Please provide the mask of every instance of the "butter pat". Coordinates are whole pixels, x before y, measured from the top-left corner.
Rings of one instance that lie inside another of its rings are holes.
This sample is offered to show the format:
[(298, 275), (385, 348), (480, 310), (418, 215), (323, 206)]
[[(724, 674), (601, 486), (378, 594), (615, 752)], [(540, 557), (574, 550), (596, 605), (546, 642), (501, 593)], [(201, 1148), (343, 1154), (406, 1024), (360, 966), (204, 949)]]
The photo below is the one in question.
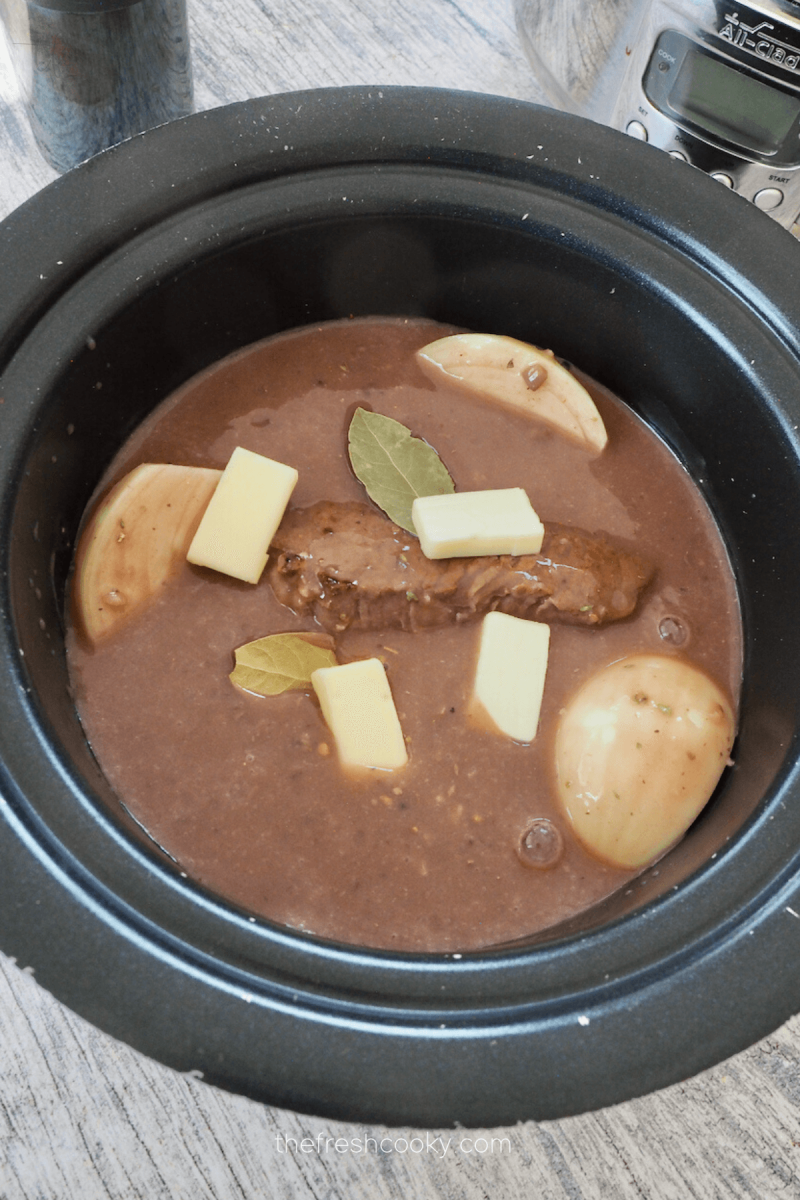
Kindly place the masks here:
[(269, 547), (297, 481), (299, 473), (293, 468), (237, 446), (233, 452), (204, 514), (186, 557), (190, 563), (209, 568), (250, 583), (257, 584), (266, 564)]
[(320, 702), (323, 715), (335, 739), (340, 762), (344, 767), (392, 770), (405, 766), (408, 757), (404, 738), (383, 664), (376, 657), (339, 666), (319, 668), (312, 673), (311, 681)]
[(517, 742), (526, 743), (533, 741), (537, 731), (548, 660), (550, 629), (548, 625), (522, 619), (499, 612), (490, 612), (483, 620), (478, 660), (470, 709), (471, 715), (480, 722), (487, 716), (500, 732)]
[(430, 559), (485, 555), (518, 555), (539, 553), (545, 530), (523, 488), (506, 489), (433, 495), (415, 499), (412, 506), (412, 519), (424, 554)]

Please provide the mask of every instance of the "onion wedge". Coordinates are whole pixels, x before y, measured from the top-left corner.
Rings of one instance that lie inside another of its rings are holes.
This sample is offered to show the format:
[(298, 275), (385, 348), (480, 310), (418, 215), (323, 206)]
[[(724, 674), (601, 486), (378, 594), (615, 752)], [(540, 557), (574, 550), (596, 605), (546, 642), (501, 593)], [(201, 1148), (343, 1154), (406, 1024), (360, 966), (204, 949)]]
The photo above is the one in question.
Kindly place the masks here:
[(154, 597), (180, 563), (184, 562), (197, 526), (222, 474), (220, 470), (149, 463), (140, 465), (118, 482), (100, 503), (81, 535), (72, 592), (73, 618), (92, 646), (145, 606)]
[(607, 443), (607, 433), (601, 417), (589, 393), (568, 370), (560, 365), (551, 353), (509, 337), (484, 334), (460, 334), (437, 340), (421, 348), (416, 355), (419, 366), (434, 381), (447, 377), (448, 381), (466, 392), (504, 405), (544, 423), (595, 455), (601, 453)]

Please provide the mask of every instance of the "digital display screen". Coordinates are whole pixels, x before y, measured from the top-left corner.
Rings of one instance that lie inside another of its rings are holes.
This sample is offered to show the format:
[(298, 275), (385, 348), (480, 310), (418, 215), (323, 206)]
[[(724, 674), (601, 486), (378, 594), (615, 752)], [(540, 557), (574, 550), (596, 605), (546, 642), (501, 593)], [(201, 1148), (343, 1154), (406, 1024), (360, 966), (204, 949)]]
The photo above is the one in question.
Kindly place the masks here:
[(800, 101), (794, 97), (760, 82), (712, 57), (692, 49), (687, 52), (668, 97), (669, 105), (677, 112), (713, 134), (760, 153), (771, 153), (779, 148), (800, 112)]

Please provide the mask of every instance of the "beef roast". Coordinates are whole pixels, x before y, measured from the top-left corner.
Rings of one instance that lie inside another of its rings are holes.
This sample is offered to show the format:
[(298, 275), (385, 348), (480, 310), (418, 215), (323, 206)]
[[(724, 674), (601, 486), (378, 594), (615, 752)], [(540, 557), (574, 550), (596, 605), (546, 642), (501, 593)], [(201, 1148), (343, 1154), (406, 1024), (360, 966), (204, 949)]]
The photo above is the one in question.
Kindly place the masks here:
[(349, 628), (414, 630), (469, 620), (492, 610), (547, 622), (558, 621), (592, 626), (623, 618), (634, 610), (639, 594), (654, 573), (651, 566), (638, 556), (578, 530), (556, 525), (548, 525), (539, 555), (489, 556), (428, 560), (415, 537), (372, 508), (356, 502), (338, 503), (323, 501), (307, 508), (288, 510), (273, 541), (268, 577), (277, 598), (299, 615), (312, 615), (328, 632), (337, 633)]

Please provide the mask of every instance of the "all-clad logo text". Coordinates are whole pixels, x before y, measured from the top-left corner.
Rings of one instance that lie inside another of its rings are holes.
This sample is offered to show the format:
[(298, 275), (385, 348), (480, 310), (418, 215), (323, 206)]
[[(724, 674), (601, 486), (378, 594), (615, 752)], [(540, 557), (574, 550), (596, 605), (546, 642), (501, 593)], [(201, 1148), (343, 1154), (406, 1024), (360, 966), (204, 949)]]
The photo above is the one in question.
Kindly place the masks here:
[(770, 62), (794, 73), (800, 73), (800, 51), (795, 47), (781, 41), (768, 33), (776, 27), (771, 22), (763, 21), (751, 27), (740, 20), (738, 11), (724, 16), (725, 24), (719, 29), (719, 36), (734, 46), (757, 57)]

